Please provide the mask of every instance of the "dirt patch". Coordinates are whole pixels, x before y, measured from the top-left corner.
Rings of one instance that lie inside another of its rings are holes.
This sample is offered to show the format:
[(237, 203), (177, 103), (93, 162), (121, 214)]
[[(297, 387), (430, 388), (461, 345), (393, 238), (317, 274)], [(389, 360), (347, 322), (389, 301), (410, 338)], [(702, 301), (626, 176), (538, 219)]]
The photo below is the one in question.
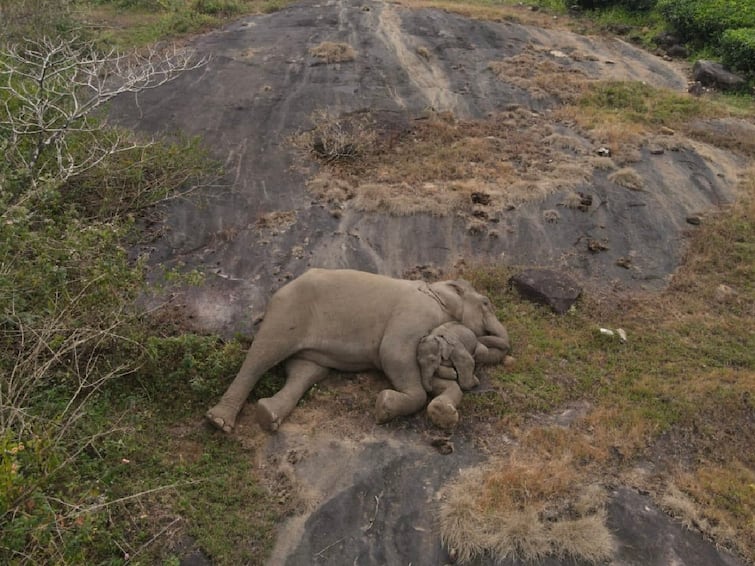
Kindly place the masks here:
[(333, 63), (339, 63), (353, 61), (356, 57), (356, 51), (348, 44), (344, 43), (325, 41), (309, 49), (309, 54), (313, 57), (317, 58), (328, 64)]

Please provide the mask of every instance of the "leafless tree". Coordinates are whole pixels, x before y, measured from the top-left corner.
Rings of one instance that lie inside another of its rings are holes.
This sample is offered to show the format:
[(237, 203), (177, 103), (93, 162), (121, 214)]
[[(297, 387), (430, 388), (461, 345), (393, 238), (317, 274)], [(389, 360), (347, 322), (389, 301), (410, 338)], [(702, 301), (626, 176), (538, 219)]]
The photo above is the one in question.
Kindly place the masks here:
[(208, 59), (196, 57), (192, 51), (173, 46), (167, 49), (150, 48), (144, 51), (124, 53), (111, 49), (103, 53), (97, 50), (92, 42), (81, 42), (76, 38), (45, 38), (12, 45), (0, 51), (0, 132), (8, 141), (6, 157), (27, 174), (32, 193), (43, 179), (61, 183), (95, 166), (108, 156), (135, 146), (112, 131), (107, 137), (99, 134), (105, 122), (101, 107), (116, 96), (131, 93), (135, 94), (164, 84), (178, 77), (181, 73), (204, 65)]

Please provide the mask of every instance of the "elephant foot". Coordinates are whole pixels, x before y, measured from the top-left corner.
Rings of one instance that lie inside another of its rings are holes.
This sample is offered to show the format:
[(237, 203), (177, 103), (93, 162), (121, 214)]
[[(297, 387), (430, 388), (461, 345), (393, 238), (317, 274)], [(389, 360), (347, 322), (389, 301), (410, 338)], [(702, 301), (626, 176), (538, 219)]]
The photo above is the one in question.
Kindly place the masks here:
[(383, 424), (397, 417), (413, 414), (423, 408), (427, 398), (427, 394), (423, 388), (418, 388), (406, 393), (390, 389), (383, 390), (377, 396), (375, 408), (375, 416), (378, 424)]
[(432, 423), (442, 429), (453, 429), (458, 423), (459, 419), (459, 415), (455, 406), (450, 401), (437, 397), (430, 402), (427, 408), (427, 413)]
[(235, 421), (236, 412), (219, 404), (209, 410), (206, 414), (207, 420), (215, 427), (226, 433), (230, 433), (233, 429)]
[(262, 429), (272, 432), (277, 431), (281, 423), (281, 419), (274, 408), (270, 398), (258, 400), (255, 409), (255, 418)]
[(398, 407), (401, 402), (400, 393), (390, 389), (386, 389), (379, 393), (376, 400), (375, 411), (375, 416), (377, 424), (383, 424), (393, 419), (399, 414)]

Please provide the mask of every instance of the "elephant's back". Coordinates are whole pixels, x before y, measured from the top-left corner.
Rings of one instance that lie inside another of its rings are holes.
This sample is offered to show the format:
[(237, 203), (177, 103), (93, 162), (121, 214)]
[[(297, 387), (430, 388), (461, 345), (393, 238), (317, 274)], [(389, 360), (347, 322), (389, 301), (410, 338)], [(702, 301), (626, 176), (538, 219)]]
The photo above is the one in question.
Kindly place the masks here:
[(381, 297), (385, 300), (389, 300), (393, 297), (399, 300), (404, 292), (415, 290), (423, 283), (416, 281), (404, 280), (367, 272), (347, 269), (332, 269), (312, 268), (285, 287), (295, 286), (298, 293), (315, 294), (322, 298), (334, 296), (343, 298), (350, 297), (357, 299), (365, 300), (371, 297)]

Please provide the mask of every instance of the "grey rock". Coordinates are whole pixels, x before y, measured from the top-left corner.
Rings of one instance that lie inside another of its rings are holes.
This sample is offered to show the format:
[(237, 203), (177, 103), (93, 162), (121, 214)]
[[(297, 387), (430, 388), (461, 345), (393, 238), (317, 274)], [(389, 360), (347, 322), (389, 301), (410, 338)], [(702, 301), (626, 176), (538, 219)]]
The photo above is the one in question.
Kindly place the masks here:
[(666, 54), (674, 58), (685, 58), (689, 57), (689, 50), (682, 45), (677, 44), (673, 45), (666, 50)]
[(613, 532), (618, 542), (618, 548), (614, 563), (630, 566), (665, 566), (673, 564), (688, 566), (734, 566), (742, 563), (732, 556), (718, 550), (695, 533), (672, 520), (656, 507), (648, 497), (628, 488), (620, 488), (612, 496), (608, 508), (608, 526)]
[(686, 221), (688, 224), (695, 225), (700, 225), (702, 222), (702, 217), (698, 214), (692, 214), (688, 216), (687, 215)]
[(679, 38), (674, 34), (669, 32), (665, 32), (658, 35), (653, 38), (654, 43), (659, 46), (668, 48), (673, 46), (679, 44)]
[(510, 283), (525, 297), (536, 302), (543, 303), (549, 306), (558, 314), (564, 314), (577, 300), (582, 292), (582, 288), (570, 277), (558, 271), (542, 269), (530, 269), (514, 276), (510, 279)]
[(693, 77), (695, 81), (699, 81), (703, 86), (714, 87), (723, 90), (738, 90), (745, 86), (746, 82), (744, 78), (729, 71), (721, 64), (709, 60), (697, 60), (693, 67)]

